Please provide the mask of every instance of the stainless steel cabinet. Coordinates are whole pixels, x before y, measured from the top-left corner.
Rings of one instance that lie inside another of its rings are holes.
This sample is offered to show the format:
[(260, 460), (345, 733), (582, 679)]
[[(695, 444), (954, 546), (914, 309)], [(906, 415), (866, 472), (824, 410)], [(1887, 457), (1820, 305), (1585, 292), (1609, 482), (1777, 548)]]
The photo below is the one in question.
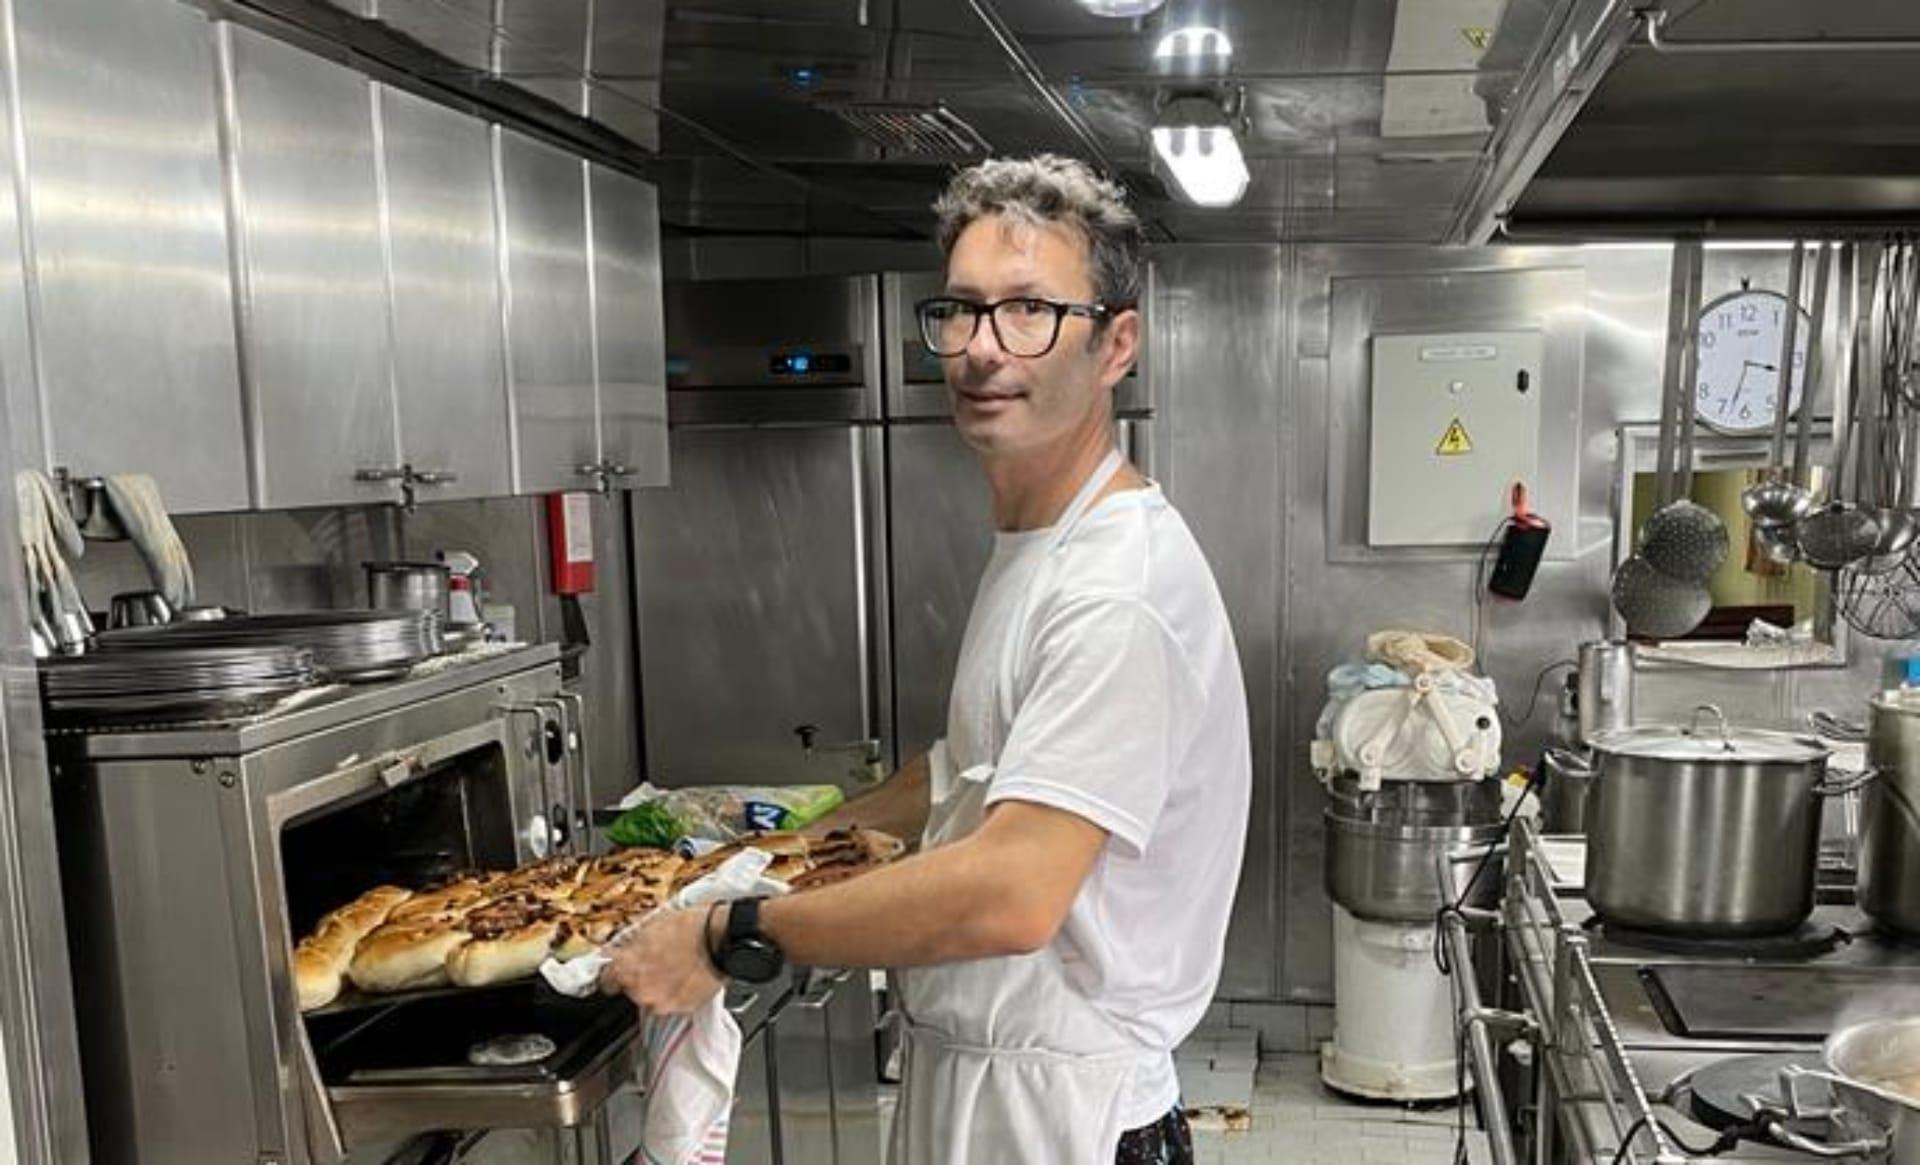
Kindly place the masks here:
[(380, 228), (370, 83), (362, 74), (249, 30), (222, 23), (219, 32), (244, 386), (251, 406), (255, 500), (263, 509), (387, 500), (394, 496), (391, 482), (359, 480), (364, 471), (398, 467), (385, 262)]
[(506, 280), (508, 368), (516, 428), (515, 488), (526, 493), (582, 488), (597, 480), (589, 469), (599, 461), (592, 345), (592, 312), (586, 215), (585, 162), (517, 133), (495, 128), (495, 156), (501, 216), (501, 251)]
[(22, 142), (16, 172), (30, 240), (32, 305), (39, 353), (37, 385), (26, 361), (8, 361), (7, 376), (21, 389), (37, 388), (45, 467), (65, 466), (80, 474), (142, 472), (154, 475), (171, 507), (182, 512), (245, 509), (249, 496), (223, 194), (212, 37), (206, 17), (189, 6), (130, 0), (14, 0)]
[(727, 1004), (742, 1032), (742, 1052), (736, 1078), (735, 1099), (730, 1122), (726, 1161), (731, 1165), (773, 1165), (776, 1161), (777, 1103), (772, 1089), (769, 1024), (781, 991), (776, 985), (768, 985), (761, 994), (731, 986)]
[(845, 756), (805, 757), (793, 729), (804, 722), (818, 726), (823, 744), (868, 736), (870, 598), (867, 561), (870, 483), (879, 437), (872, 426), (677, 431), (673, 441), (673, 488), (636, 493), (633, 503), (647, 774), (663, 784), (834, 782), (847, 768)]
[(780, 1014), (771, 1036), (779, 1112), (779, 1160), (785, 1165), (835, 1165), (834, 1086), (828, 1054), (826, 1010), (846, 973), (809, 971), (796, 982), (794, 996)]
[(782, 1162), (827, 1165), (880, 1165), (882, 1136), (877, 1099), (873, 997), (867, 972), (810, 971), (776, 1025), (775, 1048), (781, 1112)]
[(993, 540), (990, 495), (976, 458), (949, 422), (889, 425), (887, 437), (892, 550), (895, 725), (900, 763), (920, 754), (945, 732), (949, 693), (965, 627), (977, 586), (991, 553)]
[(402, 461), (411, 468), (422, 499), (497, 496), (511, 493), (510, 445), (489, 127), (480, 120), (389, 87), (375, 85), (376, 130), (381, 152), (382, 220), (387, 239), (394, 338), (394, 377)]
[(657, 195), (652, 185), (591, 163), (588, 167), (600, 458), (617, 486), (659, 486), (668, 482), (668, 450), (661, 268)]

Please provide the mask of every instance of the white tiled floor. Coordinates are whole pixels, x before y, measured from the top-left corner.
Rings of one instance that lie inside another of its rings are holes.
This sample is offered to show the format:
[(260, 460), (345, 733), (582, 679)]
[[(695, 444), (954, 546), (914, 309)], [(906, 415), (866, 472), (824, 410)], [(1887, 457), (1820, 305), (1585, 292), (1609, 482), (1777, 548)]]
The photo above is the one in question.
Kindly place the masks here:
[[(1262, 1060), (1255, 1078), (1251, 1128), (1244, 1132), (1195, 1131), (1197, 1165), (1448, 1165), (1453, 1160), (1456, 1112), (1453, 1108), (1415, 1110), (1350, 1102), (1331, 1093), (1319, 1082), (1317, 1056), (1296, 1053)], [(1478, 1165), (1488, 1160), (1483, 1136), (1474, 1131), (1469, 1113), (1468, 1145), (1471, 1161)]]
[[(1329, 1092), (1319, 1082), (1317, 1056), (1295, 1053), (1261, 1060), (1254, 1080), (1251, 1128), (1243, 1132), (1195, 1131), (1196, 1165), (1452, 1165), (1456, 1115), (1454, 1108), (1413, 1110), (1348, 1101)], [(1489, 1159), (1483, 1135), (1472, 1129), (1470, 1113), (1467, 1144), (1472, 1165), (1484, 1165)], [(891, 1087), (882, 1092), (883, 1114), (890, 1121), (894, 1096)]]

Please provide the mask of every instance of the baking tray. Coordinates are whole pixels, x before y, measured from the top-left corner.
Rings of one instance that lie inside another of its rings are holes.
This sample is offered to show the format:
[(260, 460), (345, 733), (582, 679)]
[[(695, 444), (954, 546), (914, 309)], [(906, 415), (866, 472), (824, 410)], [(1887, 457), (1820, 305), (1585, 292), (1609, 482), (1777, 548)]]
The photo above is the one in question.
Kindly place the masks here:
[[(640, 1053), (637, 1009), (623, 996), (570, 999), (534, 980), (397, 999), (387, 1008), (306, 1016), (305, 1026), (322, 1082), (344, 1140), (352, 1146), (434, 1130), (494, 1127), (573, 1127), (587, 1121), (613, 1091), (633, 1078)], [(527, 1064), (478, 1066), (467, 1062), (472, 1046), (497, 1037), (537, 1033), (553, 1041), (554, 1052)]]

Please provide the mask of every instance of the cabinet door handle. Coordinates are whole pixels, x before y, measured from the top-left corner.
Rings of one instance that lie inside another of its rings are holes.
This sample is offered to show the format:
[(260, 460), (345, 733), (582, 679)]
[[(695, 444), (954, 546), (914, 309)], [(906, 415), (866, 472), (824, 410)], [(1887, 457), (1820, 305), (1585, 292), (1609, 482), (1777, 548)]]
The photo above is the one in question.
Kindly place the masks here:
[(458, 479), (458, 474), (454, 471), (442, 469), (410, 472), (408, 479), (414, 484), (424, 486), (437, 486), (455, 483)]
[(354, 480), (363, 483), (384, 483), (394, 481), (405, 480), (408, 476), (405, 469), (394, 467), (377, 467), (375, 468), (361, 468), (354, 473)]
[(604, 463), (583, 463), (575, 466), (575, 475), (589, 477), (599, 477), (605, 470)]

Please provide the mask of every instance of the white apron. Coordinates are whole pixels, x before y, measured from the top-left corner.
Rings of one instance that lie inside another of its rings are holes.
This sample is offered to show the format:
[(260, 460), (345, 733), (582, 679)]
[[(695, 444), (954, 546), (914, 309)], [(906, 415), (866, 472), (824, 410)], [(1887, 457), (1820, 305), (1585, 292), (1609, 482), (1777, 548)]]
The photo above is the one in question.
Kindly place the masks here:
[[(894, 1124), (892, 1160), (900, 1165), (1110, 1164), (1124, 1131), (1121, 1104), (1136, 1073), (1165, 1055), (1144, 1047), (1092, 1005), (1070, 981), (1052, 947), (1028, 955), (975, 960), (913, 969), (900, 975), (905, 1058), (903, 1086)], [(994, 766), (985, 763), (955, 774), (943, 740), (934, 746), (930, 759), (930, 815), (922, 844), (929, 848), (968, 836), (983, 822)], [(1034, 598), (1031, 581), (993, 666), (1000, 695), (1012, 692), (1025, 663), (1024, 618)], [(1088, 479), (1046, 541), (1049, 554), (1063, 544), (1122, 462), (1116, 450)], [(996, 757), (1005, 740), (992, 744)]]

